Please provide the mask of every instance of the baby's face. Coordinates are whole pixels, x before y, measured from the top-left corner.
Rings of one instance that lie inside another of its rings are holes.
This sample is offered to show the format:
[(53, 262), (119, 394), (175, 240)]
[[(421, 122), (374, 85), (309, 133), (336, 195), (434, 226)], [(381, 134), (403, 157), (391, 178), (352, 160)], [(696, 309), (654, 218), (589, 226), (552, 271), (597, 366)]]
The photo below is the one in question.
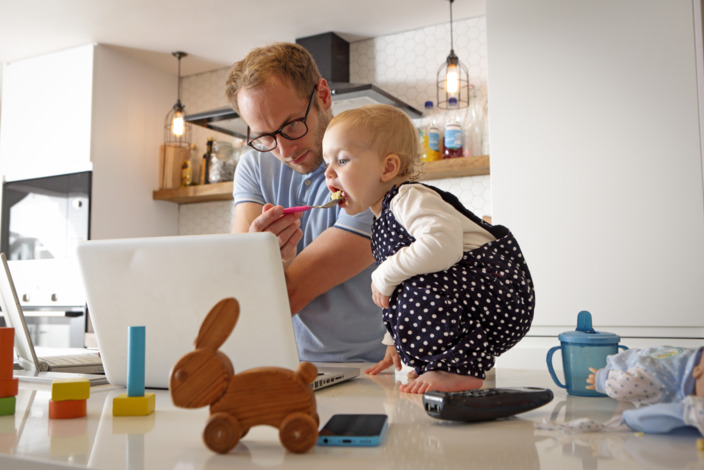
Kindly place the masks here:
[(692, 374), (695, 379), (695, 385), (694, 394), (700, 397), (704, 398), (704, 354), (702, 354), (698, 365), (693, 368)]
[(380, 180), (383, 170), (383, 160), (376, 151), (366, 145), (366, 137), (361, 130), (343, 122), (328, 128), (323, 138), (323, 158), (327, 166), (325, 174), (327, 185), (331, 192), (341, 191), (346, 203), (342, 206), (348, 214), (356, 214), (379, 205), (387, 189), (380, 184)]

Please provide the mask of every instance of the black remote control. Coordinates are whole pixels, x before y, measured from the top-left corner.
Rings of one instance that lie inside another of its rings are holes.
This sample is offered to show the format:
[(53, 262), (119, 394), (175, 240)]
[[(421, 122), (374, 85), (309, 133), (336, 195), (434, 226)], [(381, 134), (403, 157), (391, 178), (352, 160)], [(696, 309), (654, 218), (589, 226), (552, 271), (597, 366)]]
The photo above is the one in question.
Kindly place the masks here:
[(431, 417), (448, 420), (469, 422), (486, 421), (507, 417), (534, 409), (550, 402), (553, 398), (553, 393), (550, 389), (530, 387), (521, 387), (517, 388), (492, 388), (453, 392), (442, 392), (434, 391), (426, 392), (423, 397), (423, 402), (426, 413)]

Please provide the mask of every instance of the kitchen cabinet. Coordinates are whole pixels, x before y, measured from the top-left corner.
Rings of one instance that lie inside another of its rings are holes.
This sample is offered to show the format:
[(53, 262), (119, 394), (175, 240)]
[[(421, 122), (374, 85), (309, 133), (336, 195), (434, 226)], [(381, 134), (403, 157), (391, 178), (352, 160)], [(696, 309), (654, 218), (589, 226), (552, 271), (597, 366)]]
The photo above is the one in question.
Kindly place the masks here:
[[(192, 186), (184, 188), (155, 190), (153, 194), (153, 199), (173, 202), (183, 204), (230, 200), (232, 200), (233, 182), (228, 182), (204, 185)], [(452, 159), (430, 162), (425, 165), (424, 173), (420, 180), (428, 180), (453, 177), (488, 175), (490, 171), (490, 163), (489, 154), (484, 156)]]
[(150, 192), (157, 181), (159, 148), (163, 134), (163, 120), (176, 97), (177, 77), (158, 68), (140, 62), (115, 47), (94, 44), (6, 64), (3, 75), (2, 116), (0, 123), (0, 173), (7, 182), (84, 171), (92, 171), (92, 192), (90, 204), (90, 235), (92, 239), (174, 235), (178, 233), (178, 210), (171, 205), (149, 200)]
[(579, 310), (591, 310), (595, 328), (630, 337), (653, 337), (665, 344), (704, 336), (704, 243), (704, 188), (702, 170), (702, 49), (701, 0), (616, 0), (593, 2), (578, 0), (543, 0), (540, 9), (523, 0), (487, 1), (487, 36), (490, 85), (493, 213), (493, 221), (510, 227), (523, 249), (536, 286), (536, 310), (531, 334), (540, 337), (574, 329)]

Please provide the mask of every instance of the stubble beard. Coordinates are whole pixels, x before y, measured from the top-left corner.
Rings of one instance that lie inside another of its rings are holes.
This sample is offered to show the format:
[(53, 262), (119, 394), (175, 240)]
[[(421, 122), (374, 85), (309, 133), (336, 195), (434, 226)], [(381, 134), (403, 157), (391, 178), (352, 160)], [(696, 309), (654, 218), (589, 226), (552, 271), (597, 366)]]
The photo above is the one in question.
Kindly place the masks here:
[(332, 117), (330, 110), (324, 111), (318, 108), (319, 114), (318, 127), (315, 129), (316, 135), (314, 140), (315, 146), (309, 150), (312, 157), (312, 160), (307, 161), (302, 165), (293, 165), (289, 163), (285, 163), (293, 170), (301, 174), (309, 174), (314, 172), (323, 164), (322, 145), (323, 135)]

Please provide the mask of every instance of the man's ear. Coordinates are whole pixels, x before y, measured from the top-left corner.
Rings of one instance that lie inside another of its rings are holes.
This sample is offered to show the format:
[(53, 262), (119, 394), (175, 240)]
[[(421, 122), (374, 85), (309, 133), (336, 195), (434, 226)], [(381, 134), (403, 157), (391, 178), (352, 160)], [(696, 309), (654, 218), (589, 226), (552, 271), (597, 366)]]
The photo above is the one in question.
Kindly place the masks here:
[(383, 171), (381, 177), (382, 182), (386, 182), (390, 181), (396, 177), (400, 171), (401, 161), (400, 157), (397, 155), (392, 153), (384, 157), (384, 166)]
[(321, 78), (317, 84), (316, 94), (323, 109), (327, 110), (331, 108), (331, 92), (327, 83), (326, 79)]

